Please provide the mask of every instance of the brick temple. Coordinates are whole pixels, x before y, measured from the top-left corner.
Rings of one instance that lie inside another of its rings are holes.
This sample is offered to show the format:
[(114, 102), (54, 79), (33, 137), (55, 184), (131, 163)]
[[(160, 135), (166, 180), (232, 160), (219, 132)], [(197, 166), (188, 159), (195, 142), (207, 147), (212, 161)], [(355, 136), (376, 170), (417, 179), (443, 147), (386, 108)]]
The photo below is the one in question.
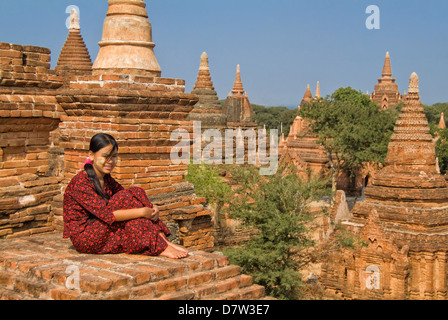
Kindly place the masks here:
[[(307, 170), (311, 170), (314, 174), (324, 174), (328, 165), (328, 158), (323, 147), (317, 143), (318, 138), (309, 131), (309, 123), (298, 115), (294, 120), (287, 138), (282, 140), (279, 147), (280, 160), (289, 163), (294, 164), (297, 168), (300, 174), (307, 175)], [(317, 81), (316, 93), (314, 97), (308, 84), (298, 109), (303, 105), (308, 104), (321, 98), (320, 91), (320, 83)]]
[(386, 55), (382, 73), (382, 77), (379, 79), (371, 96), (371, 100), (379, 105), (383, 109), (387, 109), (400, 103), (403, 99), (403, 98), (399, 91), (398, 86), (396, 79), (392, 77), (392, 70), (390, 56), (389, 52), (387, 52)]
[(366, 199), (357, 203), (351, 212), (351, 217), (341, 223), (342, 231), (337, 232), (334, 236), (351, 234), (359, 245), (354, 248), (342, 248), (338, 251), (330, 253), (323, 269), (322, 282), (330, 296), (349, 299), (416, 299), (420, 300), (447, 299), (447, 275), (446, 271), (448, 243), (448, 187), (444, 178), (438, 171), (436, 165), (435, 147), (419, 97), (418, 77), (414, 72), (410, 79), (409, 91), (389, 145), (385, 167), (377, 173), (365, 191)]

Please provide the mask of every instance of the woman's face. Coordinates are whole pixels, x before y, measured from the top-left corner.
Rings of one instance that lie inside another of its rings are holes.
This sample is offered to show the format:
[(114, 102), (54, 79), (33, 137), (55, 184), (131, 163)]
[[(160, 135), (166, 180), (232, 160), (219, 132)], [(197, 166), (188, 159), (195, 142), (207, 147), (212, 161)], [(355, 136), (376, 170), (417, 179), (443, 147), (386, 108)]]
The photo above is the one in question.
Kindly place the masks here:
[(90, 159), (93, 163), (93, 167), (95, 171), (99, 177), (103, 177), (107, 174), (111, 174), (116, 165), (118, 157), (117, 149), (113, 151), (113, 146), (112, 144), (94, 153), (90, 151), (89, 154)]

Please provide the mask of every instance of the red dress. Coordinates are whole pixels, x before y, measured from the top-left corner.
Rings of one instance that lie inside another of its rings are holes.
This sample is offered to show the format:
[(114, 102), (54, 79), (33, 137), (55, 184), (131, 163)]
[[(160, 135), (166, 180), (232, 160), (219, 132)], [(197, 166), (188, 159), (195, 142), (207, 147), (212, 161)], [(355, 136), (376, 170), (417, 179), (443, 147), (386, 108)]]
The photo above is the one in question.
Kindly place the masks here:
[(108, 203), (100, 196), (96, 192), (93, 184), (88, 177), (87, 173), (83, 170), (73, 178), (67, 187), (64, 196), (63, 214), (64, 218), (64, 238), (70, 238), (75, 248), (81, 253), (96, 254), (113, 254), (124, 253), (157, 256), (167, 248), (168, 244), (159, 233), (162, 232), (167, 236), (171, 235), (169, 229), (159, 220), (155, 222), (144, 218), (121, 222), (116, 222), (113, 212), (120, 210), (148, 207), (153, 207), (143, 189), (134, 187), (125, 189), (109, 175), (104, 176), (105, 195), (110, 199)]

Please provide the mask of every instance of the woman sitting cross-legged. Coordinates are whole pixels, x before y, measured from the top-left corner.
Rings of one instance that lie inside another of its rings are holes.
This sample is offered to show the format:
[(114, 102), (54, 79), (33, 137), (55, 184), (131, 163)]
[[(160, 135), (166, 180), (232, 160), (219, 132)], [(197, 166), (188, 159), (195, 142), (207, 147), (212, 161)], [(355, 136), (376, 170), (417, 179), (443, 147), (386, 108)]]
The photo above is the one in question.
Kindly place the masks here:
[(111, 173), (116, 165), (118, 154), (118, 145), (115, 139), (107, 134), (97, 134), (91, 139), (89, 157), (84, 165), (83, 170), (74, 177), (68, 185), (64, 194), (63, 214), (64, 218), (64, 238), (70, 238), (75, 248), (81, 253), (94, 254), (116, 254), (120, 253), (139, 254), (151, 256), (161, 256), (173, 259), (180, 259), (188, 256), (189, 250), (172, 243), (166, 238), (171, 234), (169, 230), (159, 218), (159, 209), (149, 201), (145, 191), (136, 187), (125, 189), (111, 177)]

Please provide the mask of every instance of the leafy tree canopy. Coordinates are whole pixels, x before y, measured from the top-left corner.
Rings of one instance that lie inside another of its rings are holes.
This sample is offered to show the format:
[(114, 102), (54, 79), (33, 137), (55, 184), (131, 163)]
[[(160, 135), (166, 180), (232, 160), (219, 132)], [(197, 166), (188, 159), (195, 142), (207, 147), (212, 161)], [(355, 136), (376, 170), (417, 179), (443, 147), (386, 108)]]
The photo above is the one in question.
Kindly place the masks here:
[(307, 104), (300, 108), (299, 115), (310, 122), (310, 129), (319, 139), (319, 143), (325, 147), (333, 173), (333, 189), (335, 190), (335, 179), (342, 170), (352, 175), (367, 162), (383, 163), (386, 156), (388, 144), (401, 106), (381, 111), (377, 104), (371, 102), (368, 96), (356, 90), (349, 87), (338, 89), (330, 96), (324, 99)]

